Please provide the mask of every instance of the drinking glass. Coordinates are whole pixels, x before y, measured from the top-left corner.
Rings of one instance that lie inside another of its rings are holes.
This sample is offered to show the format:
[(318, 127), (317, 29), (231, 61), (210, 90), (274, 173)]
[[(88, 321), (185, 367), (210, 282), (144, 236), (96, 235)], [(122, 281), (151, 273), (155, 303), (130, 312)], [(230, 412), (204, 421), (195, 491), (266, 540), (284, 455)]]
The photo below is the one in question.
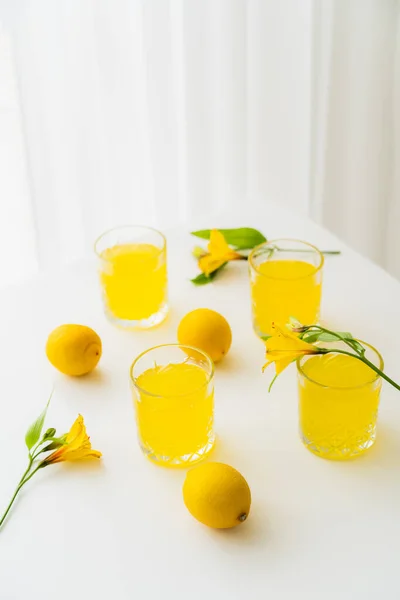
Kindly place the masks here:
[(271, 335), (273, 322), (284, 326), (292, 316), (304, 324), (313, 324), (318, 322), (320, 310), (322, 279), (323, 256), (317, 248), (303, 241), (288, 239), (277, 239), (256, 247), (249, 255), (249, 262), (253, 325), (254, 329), (258, 336), (263, 337)]
[(214, 363), (207, 354), (193, 347), (176, 344), (166, 344), (149, 349), (138, 356), (131, 366), (131, 377), (139, 443), (145, 455), (153, 461), (161, 465), (171, 467), (183, 466), (195, 463), (206, 457), (213, 447), (215, 439), (213, 429), (214, 405)]
[[(376, 426), (382, 381), (381, 377), (370, 368), (357, 359), (336, 352), (323, 355), (308, 355), (297, 360), (299, 403), (299, 414), (300, 436), (307, 449), (321, 457), (333, 460), (346, 460), (362, 454), (373, 445), (376, 437)], [(382, 371), (384, 367), (383, 359), (376, 349), (364, 342), (360, 342), (366, 349), (365, 356)], [(344, 343), (323, 343), (324, 347), (331, 347), (350, 350)]]
[(107, 231), (98, 238), (95, 244), (95, 251), (99, 259), (99, 276), (105, 312), (108, 318), (114, 323), (122, 327), (143, 329), (155, 326), (164, 320), (168, 312), (167, 291), (166, 239), (162, 233), (149, 227), (137, 226), (124, 226)]

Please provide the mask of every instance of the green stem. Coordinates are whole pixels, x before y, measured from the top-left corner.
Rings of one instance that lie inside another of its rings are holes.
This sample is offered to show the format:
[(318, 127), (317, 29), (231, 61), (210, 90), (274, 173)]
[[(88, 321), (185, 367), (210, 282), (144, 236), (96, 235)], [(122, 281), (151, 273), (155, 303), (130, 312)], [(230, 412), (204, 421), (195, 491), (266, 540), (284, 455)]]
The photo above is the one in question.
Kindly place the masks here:
[(40, 451), (37, 447), (37, 451), (38, 450), (32, 457), (33, 460), (37, 459), (38, 456), (43, 452), (44, 452), (44, 449), (40, 449)]
[(375, 372), (389, 383), (394, 387), (400, 391), (400, 385), (395, 382), (365, 357), (365, 348), (362, 353), (357, 347), (357, 345), (353, 344), (355, 340), (343, 337), (339, 333), (329, 330), (318, 325), (313, 325), (309, 327), (308, 326), (307, 331), (315, 329), (335, 336), (339, 340), (343, 342), (351, 348), (356, 354), (348, 352), (343, 350), (337, 349), (326, 349), (320, 348), (325, 351), (320, 353), (325, 354), (331, 352), (343, 354), (356, 358), (361, 361), (368, 366)]
[(29, 463), (28, 467), (24, 473), (4, 513), (0, 520), (0, 529), (3, 524), (17, 496), (22, 488), (29, 479), (41, 468), (41, 464), (35, 469), (27, 476), (32, 466), (33, 459), (30, 455)]
[[(273, 247), (275, 248), (271, 248), (271, 256), (274, 251), (285, 252), (295, 252), (295, 253), (299, 252), (304, 253), (311, 253), (315, 252), (314, 250), (302, 249), (293, 249), (285, 248)], [(327, 251), (320, 251), (321, 254), (326, 255), (340, 255), (342, 251), (336, 250), (329, 250)], [(242, 255), (242, 259), (244, 260), (248, 260), (248, 255)], [(252, 247), (251, 249), (248, 250), (252, 250)], [(246, 249), (241, 249), (244, 250)]]
[(276, 372), (271, 382), (270, 383), (268, 390), (268, 393), (272, 392), (271, 391), (271, 389), (274, 383), (278, 376), (278, 375)]
[(345, 338), (336, 332), (329, 330), (318, 325), (311, 325), (307, 330), (307, 331), (315, 329), (319, 330), (319, 331), (327, 333), (333, 335), (339, 340), (343, 342), (355, 351), (357, 354), (362, 355), (357, 349), (356, 345), (352, 343), (353, 339)]
[(329, 350), (331, 349), (325, 349), (321, 348), (321, 350), (324, 350), (323, 354), (330, 353), (332, 352), (347, 355), (357, 359), (361, 361), (368, 366), (375, 372), (394, 387), (400, 391), (400, 385), (395, 382), (382, 371), (375, 365), (364, 356), (358, 355), (348, 352), (344, 350), (335, 349)]
[[(291, 249), (285, 248), (275, 247), (276, 250), (280, 252), (295, 252), (295, 253), (299, 252), (308, 253), (312, 253), (316, 251), (314, 250), (302, 249), (296, 248), (298, 249)], [(320, 250), (319, 252), (322, 254), (327, 255), (337, 255), (341, 254), (341, 250), (330, 250), (324, 251)]]
[(27, 483), (39, 469), (43, 468), (43, 464), (41, 462), (29, 475), (29, 476), (25, 478), (21, 486), (21, 487)]
[(21, 479), (20, 481), (21, 483), (29, 472), (32, 466), (33, 461), (34, 459), (32, 455), (29, 455), (29, 462), (28, 466)]

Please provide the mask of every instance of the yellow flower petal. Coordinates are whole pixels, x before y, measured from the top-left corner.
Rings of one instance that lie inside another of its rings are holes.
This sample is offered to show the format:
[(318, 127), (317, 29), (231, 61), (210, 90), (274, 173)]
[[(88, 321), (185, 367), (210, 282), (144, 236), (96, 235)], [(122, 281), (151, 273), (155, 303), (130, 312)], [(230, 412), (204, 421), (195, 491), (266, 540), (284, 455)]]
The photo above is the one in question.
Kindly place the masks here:
[(213, 229), (210, 233), (210, 241), (208, 245), (208, 252), (216, 258), (224, 258), (227, 260), (233, 260), (237, 258), (241, 258), (241, 255), (236, 252), (232, 250), (226, 241), (223, 235), (219, 230)]
[(85, 449), (81, 448), (74, 451), (69, 451), (64, 454), (63, 461), (69, 461), (69, 462), (81, 460), (87, 458), (99, 458), (103, 455), (98, 451), (90, 449), (92, 448)]
[(273, 323), (273, 335), (266, 340), (267, 351), (286, 351), (284, 352), (293, 351), (309, 351), (316, 352), (316, 347), (312, 344), (305, 342), (298, 337), (298, 335), (290, 331), (286, 328)]
[(267, 362), (263, 368), (263, 372), (270, 364), (274, 363), (277, 376), (281, 373), (285, 368), (299, 357), (310, 354), (318, 353), (318, 348), (313, 345), (303, 341), (298, 336), (284, 328), (274, 325), (274, 333), (266, 342), (266, 354)]
[(210, 240), (208, 246), (208, 253), (200, 258), (198, 263), (200, 270), (208, 276), (209, 275), (225, 263), (232, 260), (242, 259), (241, 255), (230, 248), (221, 232), (215, 229), (210, 231)]
[(280, 356), (277, 358), (270, 358), (267, 362), (262, 369), (263, 373), (267, 367), (272, 364), (275, 364), (275, 372), (278, 376), (283, 370), (285, 370), (287, 366), (296, 360), (298, 356), (293, 356), (293, 353), (289, 353), (286, 357)]
[(210, 240), (208, 246), (208, 252), (213, 255), (218, 256), (224, 255), (230, 252), (231, 250), (225, 239), (223, 235), (219, 230), (213, 229), (210, 233)]
[(73, 424), (68, 434), (67, 433), (66, 443), (72, 448), (78, 447), (83, 444), (87, 437), (86, 428), (84, 424), (83, 418), (80, 414)]
[(227, 261), (224, 259), (218, 259), (214, 258), (211, 254), (208, 254), (199, 259), (198, 264), (200, 269), (205, 275), (209, 276), (213, 272), (223, 265)]
[(75, 421), (66, 437), (65, 444), (56, 450), (49, 456), (42, 461), (44, 466), (55, 463), (65, 461), (74, 461), (86, 458), (101, 458), (101, 452), (92, 449), (90, 439), (87, 434), (83, 418), (80, 414)]

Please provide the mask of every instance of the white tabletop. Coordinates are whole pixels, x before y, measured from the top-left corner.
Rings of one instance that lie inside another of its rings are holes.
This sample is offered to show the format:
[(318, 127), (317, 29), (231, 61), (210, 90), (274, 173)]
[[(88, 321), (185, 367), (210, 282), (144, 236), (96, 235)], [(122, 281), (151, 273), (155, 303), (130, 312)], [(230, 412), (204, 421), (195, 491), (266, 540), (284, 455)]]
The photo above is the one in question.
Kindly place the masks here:
[[(296, 372), (293, 366), (278, 379), (270, 396), (267, 392), (269, 375), (261, 373), (265, 350), (251, 329), (247, 271), (245, 263), (230, 264), (221, 278), (211, 285), (196, 288), (188, 280), (197, 270), (189, 251), (194, 241), (184, 231), (169, 234), (170, 291), (172, 310), (169, 320), (157, 329), (136, 334), (117, 330), (103, 318), (94, 265), (86, 261), (3, 292), (0, 297), (1, 331), (0, 510), (6, 504), (25, 466), (24, 432), (44, 405), (54, 380), (56, 390), (46, 424), (66, 432), (79, 412), (83, 413), (94, 447), (104, 452), (102, 463), (62, 464), (48, 467), (27, 484), (0, 536), (0, 600), (87, 600), (230, 599), (365, 600), (379, 597), (396, 600), (400, 597), (399, 557), (400, 523), (400, 394), (386, 384), (383, 389), (377, 443), (368, 455), (348, 463), (329, 462), (315, 457), (300, 445), (297, 430)], [(162, 469), (145, 460), (137, 445), (127, 368), (141, 350), (160, 343), (176, 341), (176, 325), (187, 311), (204, 305), (224, 313), (233, 329), (233, 347), (216, 372), (216, 427), (218, 442), (213, 459), (227, 462), (242, 472), (252, 489), (253, 503), (249, 521), (232, 531), (215, 531), (198, 524), (185, 509), (180, 492), (186, 472)], [(212, 222), (213, 226), (254, 225), (271, 237), (295, 236), (328, 248), (343, 247), (343, 256), (326, 260), (323, 300), (323, 319), (333, 327), (348, 330), (379, 347), (385, 358), (387, 372), (399, 381), (400, 345), (399, 324), (400, 284), (310, 222), (273, 210), (261, 218), (236, 219), (232, 217)], [(85, 379), (69, 379), (58, 374), (48, 365), (44, 351), (45, 339), (52, 328), (67, 321), (91, 325), (103, 339), (104, 353), (98, 369)]]

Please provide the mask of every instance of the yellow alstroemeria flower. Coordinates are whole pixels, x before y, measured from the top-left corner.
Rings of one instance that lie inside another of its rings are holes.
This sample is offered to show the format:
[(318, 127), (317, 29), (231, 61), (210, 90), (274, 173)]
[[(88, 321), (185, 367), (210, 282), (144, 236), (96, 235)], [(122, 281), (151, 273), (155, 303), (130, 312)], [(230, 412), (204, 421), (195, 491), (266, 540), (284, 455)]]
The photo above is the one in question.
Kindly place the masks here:
[(92, 449), (90, 439), (87, 434), (84, 422), (83, 417), (79, 415), (66, 437), (65, 443), (61, 447), (56, 450), (49, 456), (43, 460), (43, 466), (45, 466), (59, 462), (66, 461), (75, 461), (87, 458), (99, 458), (102, 456), (101, 452)]
[(201, 257), (198, 262), (198, 265), (201, 271), (207, 276), (209, 275), (228, 261), (241, 259), (244, 257), (230, 248), (221, 232), (215, 229), (210, 232), (210, 240), (208, 246), (208, 253)]
[(274, 324), (273, 326), (274, 332), (270, 338), (266, 341), (266, 354), (267, 362), (263, 368), (263, 372), (270, 364), (275, 363), (276, 376), (278, 375), (290, 364), (296, 359), (305, 355), (313, 354), (317, 354), (321, 351), (318, 347), (303, 341), (296, 335), (285, 328), (280, 327)]
[[(50, 401), (51, 395), (45, 408), (39, 416), (32, 424), (29, 428), (25, 436), (25, 443), (28, 449), (28, 455), (29, 459), (28, 466), (21, 478), (13, 495), (6, 509), (2, 516), (0, 514), (0, 528), (1, 528), (14, 503), (20, 491), (31, 478), (40, 470), (49, 465), (63, 461), (75, 461), (91, 457), (100, 459), (101, 455), (99, 451), (93, 450), (84, 423), (83, 418), (80, 414), (68, 433), (60, 437), (54, 437), (56, 432), (55, 428), (48, 428), (42, 436), (42, 432), (47, 411)], [(49, 452), (53, 449), (56, 451), (41, 461), (40, 454)]]

